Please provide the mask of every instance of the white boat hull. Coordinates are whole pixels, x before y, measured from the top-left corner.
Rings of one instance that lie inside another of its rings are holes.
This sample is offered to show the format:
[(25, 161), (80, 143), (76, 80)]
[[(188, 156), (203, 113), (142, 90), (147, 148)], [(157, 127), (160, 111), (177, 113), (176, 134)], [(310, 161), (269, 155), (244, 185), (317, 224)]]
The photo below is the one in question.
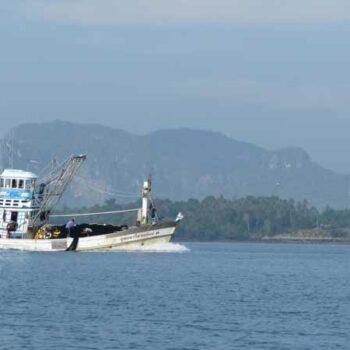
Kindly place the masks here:
[[(176, 227), (175, 223), (169, 223), (152, 226), (150, 225), (143, 227), (137, 227), (128, 229), (124, 231), (119, 231), (107, 234), (97, 235), (85, 237), (80, 237), (76, 247), (71, 250), (80, 251), (105, 250), (129, 250), (156, 243), (162, 243), (169, 242), (174, 232)], [(73, 238), (54, 239), (18, 239), (0, 238), (0, 249), (11, 249), (29, 251), (65, 251), (70, 247), (73, 242)]]

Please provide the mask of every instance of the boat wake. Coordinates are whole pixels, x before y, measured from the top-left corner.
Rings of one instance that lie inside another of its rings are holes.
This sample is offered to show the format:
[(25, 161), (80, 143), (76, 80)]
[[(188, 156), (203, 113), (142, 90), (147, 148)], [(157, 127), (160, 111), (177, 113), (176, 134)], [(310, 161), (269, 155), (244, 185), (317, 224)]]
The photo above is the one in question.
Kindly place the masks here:
[(183, 244), (168, 242), (170, 243), (156, 243), (149, 245), (142, 246), (128, 249), (127, 251), (132, 252), (145, 252), (164, 253), (179, 253), (188, 252), (191, 250), (184, 245), (181, 245)]

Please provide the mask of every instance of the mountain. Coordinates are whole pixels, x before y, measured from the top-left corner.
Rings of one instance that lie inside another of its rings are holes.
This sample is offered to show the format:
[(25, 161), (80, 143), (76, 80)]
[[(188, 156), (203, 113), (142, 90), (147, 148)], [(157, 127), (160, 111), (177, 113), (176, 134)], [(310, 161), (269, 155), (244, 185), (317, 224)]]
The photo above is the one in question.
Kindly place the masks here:
[(249, 143), (237, 141), (221, 134), (202, 130), (182, 129), (162, 130), (145, 135), (137, 135), (99, 125), (82, 124), (58, 121), (41, 124), (23, 124), (11, 130), (10, 134), (2, 140), (2, 167), (8, 167), (11, 157), (14, 167), (28, 169), (41, 175), (45, 168), (47, 172), (51, 159), (64, 160), (68, 155), (86, 153), (88, 158), (70, 189), (70, 196), (65, 203), (73, 206), (94, 205), (114, 196), (119, 201), (133, 201), (139, 195), (143, 179), (151, 173), (154, 179), (154, 192), (156, 196), (178, 200), (193, 198), (202, 198), (208, 195), (223, 196), (229, 198), (249, 195), (266, 196), (272, 195), (300, 200), (307, 199), (311, 204), (321, 207), (328, 205), (339, 208), (348, 206), (350, 202), (349, 193), (349, 176), (335, 173), (316, 164), (304, 150), (297, 148), (288, 148), (275, 151), (270, 151)]

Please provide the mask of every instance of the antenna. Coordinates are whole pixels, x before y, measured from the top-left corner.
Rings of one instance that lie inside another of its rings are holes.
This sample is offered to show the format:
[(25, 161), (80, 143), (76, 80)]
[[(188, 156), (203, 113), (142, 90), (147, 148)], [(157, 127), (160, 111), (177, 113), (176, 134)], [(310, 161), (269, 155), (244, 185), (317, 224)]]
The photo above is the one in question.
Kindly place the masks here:
[(1, 161), (1, 169), (2, 171), (5, 167), (4, 162), (5, 164), (4, 160), (5, 150), (5, 140), (3, 137), (1, 140), (1, 155), (0, 153)]
[(10, 167), (13, 168), (14, 168), (14, 139), (13, 130), (11, 130), (9, 134), (9, 147), (10, 145), (9, 159)]
[(0, 142), (1, 144), (1, 167), (3, 168), (14, 167), (14, 140), (13, 133), (14, 132), (10, 131), (2, 138)]

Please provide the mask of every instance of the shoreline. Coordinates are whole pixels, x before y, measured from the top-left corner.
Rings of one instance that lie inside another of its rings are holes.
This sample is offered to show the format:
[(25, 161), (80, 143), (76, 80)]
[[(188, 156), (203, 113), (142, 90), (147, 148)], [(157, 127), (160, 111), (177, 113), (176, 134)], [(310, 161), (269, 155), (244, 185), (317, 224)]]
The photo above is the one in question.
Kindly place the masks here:
[(311, 238), (305, 239), (297, 238), (293, 239), (289, 238), (265, 238), (267, 239), (261, 238), (263, 239), (231, 240), (214, 240), (210, 241), (206, 240), (180, 240), (174, 239), (170, 242), (175, 243), (203, 243), (207, 244), (214, 243), (214, 244), (221, 243), (232, 243), (230, 244), (239, 243), (264, 244), (331, 244), (346, 245), (350, 245), (350, 239), (325, 238)]

